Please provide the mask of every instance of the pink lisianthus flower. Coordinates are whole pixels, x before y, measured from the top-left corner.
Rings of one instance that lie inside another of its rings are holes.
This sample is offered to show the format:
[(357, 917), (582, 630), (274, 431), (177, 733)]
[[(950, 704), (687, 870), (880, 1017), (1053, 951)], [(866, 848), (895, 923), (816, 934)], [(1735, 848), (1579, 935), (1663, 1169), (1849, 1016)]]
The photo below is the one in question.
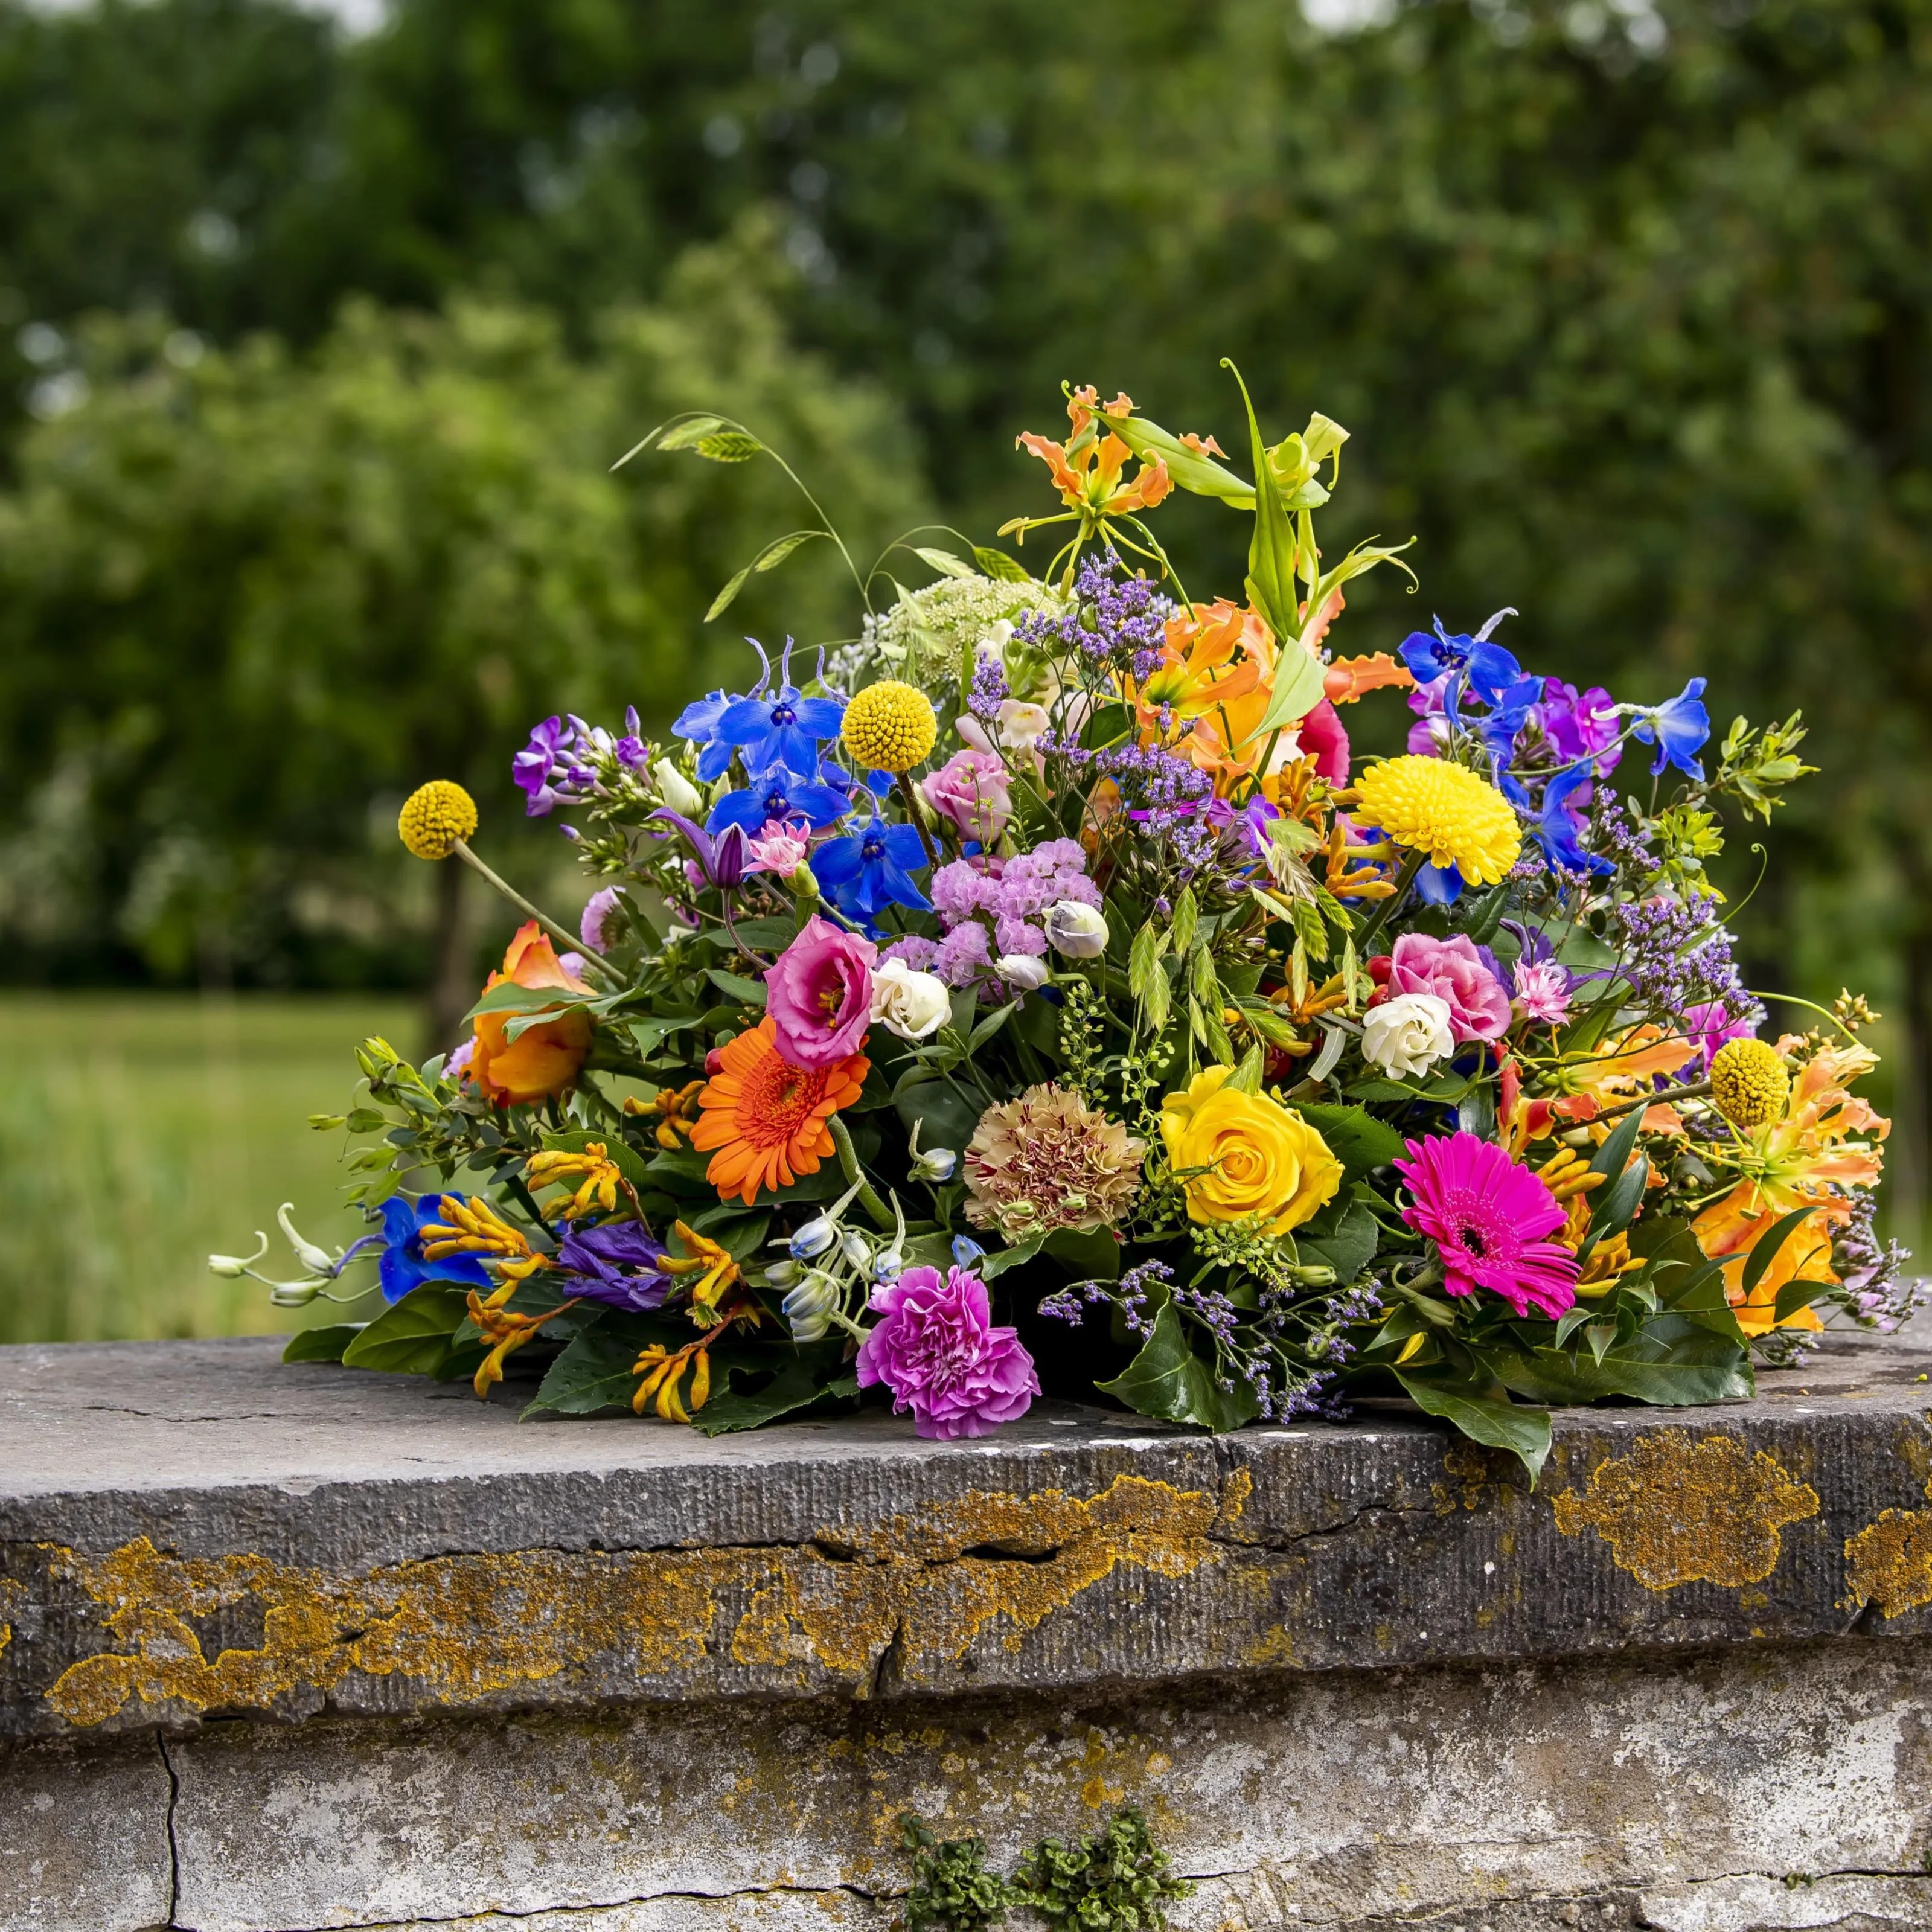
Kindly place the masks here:
[(922, 781), (919, 789), (928, 803), (968, 838), (987, 845), (997, 839), (1012, 815), (1010, 782), (1006, 766), (998, 756), (970, 747), (956, 753), (943, 767)]
[(1568, 970), (1551, 958), (1534, 962), (1519, 958), (1514, 971), (1516, 1010), (1526, 1020), (1558, 1025), (1569, 1016), (1571, 994), (1571, 979)]
[(1701, 1054), (1703, 1072), (1708, 1075), (1718, 1050), (1730, 1040), (1754, 1037), (1756, 1028), (1748, 1019), (1732, 1019), (1723, 1002), (1705, 1002), (1688, 1007), (1682, 1016), (1682, 1031)]
[(809, 826), (803, 819), (785, 822), (767, 820), (759, 833), (747, 840), (747, 850), (752, 862), (747, 870), (760, 870), (782, 877), (789, 875), (806, 862), (809, 853)]
[(1469, 1296), (1480, 1286), (1496, 1293), (1521, 1317), (1534, 1309), (1553, 1320), (1574, 1305), (1579, 1262), (1572, 1251), (1547, 1238), (1564, 1225), (1566, 1214), (1544, 1181), (1493, 1144), (1465, 1130), (1450, 1136), (1407, 1142), (1408, 1160), (1394, 1163), (1414, 1198), (1402, 1211), (1404, 1222), (1435, 1243), (1445, 1274), (1444, 1290), (1454, 1297)]
[(776, 1042), (781, 1056), (789, 1064), (809, 1070), (831, 1066), (858, 1052), (870, 1020), (875, 944), (814, 915), (765, 974), (768, 1012), (776, 1022)]
[(1442, 999), (1450, 1009), (1451, 1030), (1457, 1045), (1500, 1039), (1512, 1021), (1510, 994), (1473, 942), (1466, 934), (1443, 940), (1424, 934), (1411, 932), (1397, 940), (1391, 953), (1387, 987), (1389, 997), (1406, 993), (1430, 994)]
[(860, 1388), (882, 1384), (892, 1394), (896, 1412), (912, 1412), (918, 1436), (934, 1440), (982, 1436), (1024, 1414), (1040, 1391), (1034, 1361), (1012, 1328), (992, 1325), (987, 1288), (980, 1276), (956, 1266), (943, 1278), (936, 1268), (925, 1266), (910, 1268), (874, 1290), (868, 1306), (883, 1318), (870, 1330), (857, 1352), (855, 1370)]

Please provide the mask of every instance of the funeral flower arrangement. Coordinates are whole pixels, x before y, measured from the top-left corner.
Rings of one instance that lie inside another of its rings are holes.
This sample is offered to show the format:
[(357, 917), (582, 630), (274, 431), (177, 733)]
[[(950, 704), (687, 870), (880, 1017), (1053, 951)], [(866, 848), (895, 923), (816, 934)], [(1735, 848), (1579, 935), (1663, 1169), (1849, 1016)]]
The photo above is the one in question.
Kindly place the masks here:
[[(884, 1400), (930, 1436), (980, 1436), (1022, 1415), (1043, 1388), (1209, 1429), (1345, 1408), (1351, 1394), (1397, 1394), (1538, 1467), (1554, 1403), (1706, 1402), (1750, 1392), (1754, 1357), (1788, 1361), (1828, 1320), (1895, 1327), (1918, 1293), (1873, 1228), (1886, 1122), (1852, 1088), (1874, 1065), (1861, 998), (1780, 1033), (1740, 977), (1707, 862), (1721, 849), (1720, 804), (1766, 818), (1803, 766), (1799, 719), (1710, 736), (1702, 679), (1650, 702), (1525, 671), (1496, 616), (1352, 656), (1334, 642), (1352, 580), (1406, 562), (1378, 542), (1324, 558), (1314, 526), (1337, 482), (1346, 432), (1324, 417), (1270, 446), (1248, 409), (1246, 476), (1212, 438), (1176, 435), (1086, 388), (1070, 392), (1066, 440), (1019, 439), (1046, 466), (1058, 506), (1006, 526), (1015, 548), (897, 547), (857, 587), (897, 595), (836, 649), (744, 646), (741, 676), (686, 707), (663, 742), (571, 716), (539, 723), (513, 767), (532, 816), (556, 815), (596, 888), (574, 932), (525, 902), (474, 852), (477, 808), (458, 786), (429, 782), (402, 809), (400, 837), (422, 859), (471, 863), (526, 913), (456, 1052), (416, 1066), (370, 1040), (353, 1111), (315, 1123), (368, 1141), (349, 1158), (370, 1234), (332, 1254), (286, 1231), (305, 1270), (277, 1299), (382, 1294), (374, 1318), (298, 1334), (290, 1358), (524, 1385), (532, 1412), (633, 1412), (715, 1432)], [(1148, 518), (1177, 488), (1215, 499), (1251, 524), (1241, 596), (1199, 599), (1182, 586)], [(699, 415), (658, 429), (638, 448), (729, 462), (778, 458), (740, 424)], [(1373, 692), (1408, 735), (1392, 756), (1352, 748), (1344, 710)], [(813, 540), (846, 547), (825, 520), (772, 543), (718, 596)], [(899, 589), (895, 551), (937, 580)], [(1019, 558), (1064, 537), (1038, 578)]]

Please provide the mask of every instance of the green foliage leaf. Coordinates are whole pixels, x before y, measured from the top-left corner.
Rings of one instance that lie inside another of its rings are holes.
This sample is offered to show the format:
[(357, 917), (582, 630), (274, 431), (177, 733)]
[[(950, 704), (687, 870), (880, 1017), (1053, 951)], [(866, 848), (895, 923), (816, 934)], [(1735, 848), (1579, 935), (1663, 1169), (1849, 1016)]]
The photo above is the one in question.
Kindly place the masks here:
[(585, 1416), (609, 1409), (628, 1408), (636, 1386), (632, 1366), (648, 1336), (613, 1315), (593, 1318), (581, 1328), (550, 1365), (536, 1394), (521, 1413), (526, 1418), (542, 1412)]
[(1405, 1145), (1403, 1137), (1389, 1125), (1360, 1106), (1312, 1102), (1292, 1102), (1293, 1109), (1320, 1133), (1330, 1150), (1352, 1178), (1388, 1166), (1402, 1156)]
[(1004, 551), (990, 547), (975, 546), (972, 554), (982, 574), (998, 580), (1023, 584), (1033, 581), (1024, 566)]
[(414, 1288), (368, 1324), (345, 1348), (341, 1359), (345, 1366), (400, 1373), (433, 1374), (451, 1353), (453, 1338), (466, 1319), (466, 1292), (446, 1283), (425, 1283)]
[(363, 1331), (364, 1324), (341, 1324), (313, 1327), (299, 1330), (290, 1337), (280, 1358), (284, 1363), (308, 1362), (339, 1363), (349, 1345)]
[(1351, 1198), (1332, 1204), (1294, 1234), (1302, 1262), (1324, 1264), (1334, 1269), (1338, 1282), (1352, 1282), (1375, 1257), (1379, 1244), (1380, 1227), (1372, 1212), (1364, 1201)]
[(1252, 1392), (1238, 1379), (1232, 1394), (1216, 1386), (1212, 1368), (1192, 1352), (1181, 1317), (1170, 1301), (1158, 1311), (1150, 1335), (1134, 1360), (1119, 1376), (1096, 1386), (1142, 1414), (1222, 1432), (1235, 1430), (1254, 1418), (1259, 1411)]
[(694, 1414), (692, 1426), (707, 1437), (755, 1428), (784, 1416), (797, 1414), (830, 1400), (855, 1399), (858, 1392), (855, 1376), (842, 1363), (842, 1346), (818, 1345), (801, 1352), (759, 1348), (723, 1356), (714, 1348), (712, 1394), (704, 1408)]
[(1744, 1299), (1748, 1301), (1757, 1285), (1792, 1233), (1815, 1210), (1806, 1206), (1789, 1212), (1759, 1237), (1744, 1261), (1741, 1275), (1741, 1286)]
[(1068, 1270), (1070, 1280), (1110, 1281), (1119, 1279), (1121, 1262), (1121, 1246), (1109, 1231), (1101, 1229), (1085, 1232), (1065, 1228), (1054, 1230), (1045, 1240), (1044, 1252)]
[(752, 566), (747, 565), (734, 573), (720, 590), (706, 611), (703, 621), (709, 623), (723, 614), (734, 602), (752, 572)]
[(1407, 1395), (1427, 1413), (1450, 1422), (1462, 1434), (1485, 1445), (1508, 1450), (1519, 1456), (1534, 1485), (1546, 1460), (1550, 1447), (1550, 1419), (1546, 1408), (1524, 1407), (1496, 1399), (1467, 1382), (1398, 1368), (1393, 1371)]
[(725, 428), (698, 437), (688, 446), (694, 453), (713, 462), (736, 464), (748, 461), (764, 452), (765, 446), (757, 437), (740, 429)]

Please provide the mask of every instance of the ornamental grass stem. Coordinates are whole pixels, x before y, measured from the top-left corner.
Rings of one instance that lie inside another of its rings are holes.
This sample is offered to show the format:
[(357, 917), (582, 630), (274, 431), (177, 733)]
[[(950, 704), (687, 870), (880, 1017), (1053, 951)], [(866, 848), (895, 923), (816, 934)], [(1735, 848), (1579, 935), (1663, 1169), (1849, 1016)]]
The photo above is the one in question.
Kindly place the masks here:
[(547, 934), (568, 951), (574, 951), (593, 965), (614, 986), (623, 984), (619, 972), (601, 953), (545, 914), (501, 878), (460, 838), (452, 841), (452, 851), (508, 902), (537, 922)]

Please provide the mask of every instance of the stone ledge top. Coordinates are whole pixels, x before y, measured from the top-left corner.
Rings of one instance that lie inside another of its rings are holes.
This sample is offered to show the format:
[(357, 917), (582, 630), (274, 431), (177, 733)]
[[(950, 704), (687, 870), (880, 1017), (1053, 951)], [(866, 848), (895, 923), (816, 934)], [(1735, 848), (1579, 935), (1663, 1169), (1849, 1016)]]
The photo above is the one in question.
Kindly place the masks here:
[(418, 1380), (281, 1363), (269, 1340), (0, 1348), (0, 1738), (190, 1726), (212, 1718), (769, 1696), (962, 1694), (1249, 1671), (1360, 1667), (1932, 1630), (1932, 1348), (1835, 1340), (1802, 1370), (1763, 1376), (1756, 1401), (1689, 1411), (1618, 1408), (1558, 1412), (1550, 1462), (1533, 1492), (1513, 1458), (1479, 1449), (1396, 1405), (1368, 1404), (1348, 1426), (1295, 1423), (1214, 1438), (1087, 1407), (1049, 1403), (984, 1442), (931, 1444), (881, 1412), (718, 1438), (629, 1418), (517, 1423), (514, 1407)]

